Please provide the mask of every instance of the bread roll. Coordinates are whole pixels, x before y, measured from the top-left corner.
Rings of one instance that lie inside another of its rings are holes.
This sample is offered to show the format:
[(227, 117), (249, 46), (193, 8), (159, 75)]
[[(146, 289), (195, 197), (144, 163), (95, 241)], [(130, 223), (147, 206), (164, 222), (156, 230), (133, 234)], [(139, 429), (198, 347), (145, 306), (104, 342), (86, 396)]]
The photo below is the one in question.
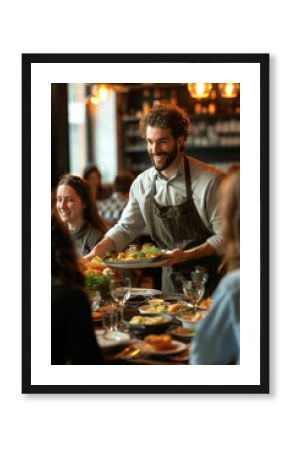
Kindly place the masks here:
[(145, 342), (149, 344), (157, 351), (170, 350), (174, 348), (175, 347), (172, 343), (172, 337), (169, 335), (162, 334), (160, 335), (149, 335), (145, 338)]

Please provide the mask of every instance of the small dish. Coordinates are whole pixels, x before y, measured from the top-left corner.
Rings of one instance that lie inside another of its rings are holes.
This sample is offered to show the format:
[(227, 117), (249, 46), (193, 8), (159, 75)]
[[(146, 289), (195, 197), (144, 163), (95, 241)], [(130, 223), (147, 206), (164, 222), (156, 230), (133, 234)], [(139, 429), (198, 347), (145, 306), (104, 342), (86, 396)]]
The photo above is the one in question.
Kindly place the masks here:
[(137, 288), (132, 288), (130, 292), (130, 298), (136, 296), (150, 297), (150, 298), (157, 295), (161, 295), (161, 291), (155, 289)]
[(169, 331), (171, 336), (175, 339), (180, 340), (183, 342), (190, 343), (193, 338), (194, 338), (196, 331), (195, 329), (191, 328), (185, 328), (181, 326), (177, 326), (179, 327), (174, 328)]
[(187, 312), (176, 316), (177, 320), (179, 320), (182, 324), (184, 328), (196, 329), (198, 325), (205, 315), (207, 311), (196, 311), (198, 312), (191, 313)]
[(103, 349), (107, 349), (116, 347), (122, 345), (126, 343), (127, 344), (130, 339), (130, 337), (128, 333), (118, 332), (114, 332), (114, 331), (106, 333), (105, 332), (104, 330), (96, 330), (95, 332), (99, 346)]

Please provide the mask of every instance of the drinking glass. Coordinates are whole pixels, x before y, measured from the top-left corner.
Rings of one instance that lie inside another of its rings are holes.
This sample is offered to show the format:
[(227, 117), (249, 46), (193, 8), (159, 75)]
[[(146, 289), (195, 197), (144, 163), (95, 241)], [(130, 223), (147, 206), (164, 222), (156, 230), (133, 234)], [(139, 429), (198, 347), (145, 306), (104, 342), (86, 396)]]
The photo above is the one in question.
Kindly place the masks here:
[(199, 303), (202, 298), (203, 298), (205, 290), (205, 283), (201, 280), (197, 281), (189, 280), (184, 280), (183, 283), (183, 291), (186, 297), (190, 303), (194, 306)]
[(88, 290), (87, 293), (89, 299), (91, 310), (92, 311), (96, 311), (96, 310), (100, 305), (102, 299), (101, 296), (100, 292), (97, 290)]
[(106, 310), (102, 311), (102, 324), (105, 331), (105, 336), (108, 332), (117, 331), (118, 323), (118, 312), (117, 308), (112, 306), (113, 307), (107, 307)]
[(207, 282), (209, 277), (208, 273), (206, 273), (204, 269), (200, 268), (201, 269), (196, 269), (195, 271), (191, 272), (191, 277), (194, 282), (201, 282), (205, 283)]
[(121, 323), (123, 320), (123, 315), (124, 305), (126, 301), (130, 298), (131, 288), (131, 280), (128, 278), (123, 278), (119, 279), (112, 279), (110, 283), (110, 292), (113, 298), (117, 303), (119, 306), (120, 313), (121, 319)]

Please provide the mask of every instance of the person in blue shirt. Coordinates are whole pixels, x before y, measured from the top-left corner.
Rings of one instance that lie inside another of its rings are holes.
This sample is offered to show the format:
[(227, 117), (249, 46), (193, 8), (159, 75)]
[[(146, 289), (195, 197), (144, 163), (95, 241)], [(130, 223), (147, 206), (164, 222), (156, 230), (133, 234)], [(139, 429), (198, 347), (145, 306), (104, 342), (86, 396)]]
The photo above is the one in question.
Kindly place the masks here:
[(198, 365), (207, 365), (240, 364), (240, 173), (239, 166), (236, 165), (230, 169), (228, 174), (223, 181), (220, 188), (220, 212), (222, 220), (222, 231), (225, 241), (225, 251), (223, 259), (223, 264), (226, 269), (227, 273), (222, 279), (212, 295), (212, 305), (207, 315), (198, 325), (196, 334), (191, 346), (190, 353), (190, 364)]

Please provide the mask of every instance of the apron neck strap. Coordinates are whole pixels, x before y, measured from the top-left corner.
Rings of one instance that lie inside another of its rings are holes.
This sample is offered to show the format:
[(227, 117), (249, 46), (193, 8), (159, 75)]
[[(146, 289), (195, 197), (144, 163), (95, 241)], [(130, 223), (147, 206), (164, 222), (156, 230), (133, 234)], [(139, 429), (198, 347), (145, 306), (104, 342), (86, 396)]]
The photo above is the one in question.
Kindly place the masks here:
[(187, 198), (189, 201), (192, 197), (191, 186), (191, 181), (189, 163), (188, 158), (184, 155), (183, 154), (184, 162), (185, 180), (187, 194)]

